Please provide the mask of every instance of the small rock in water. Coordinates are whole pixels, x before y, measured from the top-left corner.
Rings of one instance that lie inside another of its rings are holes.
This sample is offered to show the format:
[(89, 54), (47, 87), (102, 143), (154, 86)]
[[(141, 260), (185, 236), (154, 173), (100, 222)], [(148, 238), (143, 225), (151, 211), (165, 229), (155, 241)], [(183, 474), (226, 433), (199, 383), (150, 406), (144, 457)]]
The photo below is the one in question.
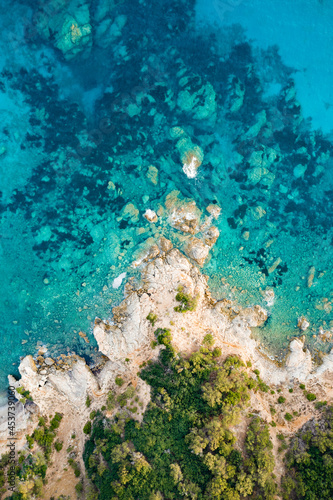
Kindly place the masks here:
[(302, 316), (298, 318), (298, 322), (297, 325), (300, 330), (303, 331), (307, 330), (307, 329), (310, 325), (310, 324), (307, 319), (303, 316)]
[(126, 272), (122, 273), (118, 276), (118, 277), (113, 280), (112, 287), (115, 289), (119, 288), (121, 285), (123, 280), (126, 276)]
[(144, 216), (149, 222), (153, 223), (157, 222), (158, 218), (156, 213), (153, 210), (147, 209), (145, 213), (144, 212)]
[(313, 265), (309, 270), (308, 274), (308, 278), (307, 283), (308, 288), (312, 287), (314, 277), (315, 273), (315, 268)]

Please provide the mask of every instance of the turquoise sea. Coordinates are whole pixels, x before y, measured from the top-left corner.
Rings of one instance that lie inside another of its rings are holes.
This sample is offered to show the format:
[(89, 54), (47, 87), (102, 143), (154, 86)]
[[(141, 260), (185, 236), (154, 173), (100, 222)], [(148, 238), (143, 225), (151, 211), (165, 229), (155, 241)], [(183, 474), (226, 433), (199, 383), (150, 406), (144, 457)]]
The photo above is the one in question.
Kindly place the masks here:
[[(163, 234), (178, 245), (180, 236), (163, 215), (153, 225), (142, 216), (148, 208), (160, 214), (168, 194), (177, 189), (179, 200), (193, 200), (202, 212), (211, 203), (223, 209), (217, 223), (220, 235), (202, 271), (209, 276), (214, 296), (267, 307), (270, 313), (266, 326), (254, 333), (273, 355), (282, 356), (291, 337), (300, 334), (296, 320), (303, 314), (311, 324), (305, 334), (313, 352), (331, 349), (330, 332), (333, 328), (332, 300), (333, 234), (332, 227), (333, 163), (333, 5), (327, 0), (161, 0), (93, 0), (1, 1), (0, 70), (0, 257), (1, 279), (0, 390), (5, 390), (7, 373), (16, 374), (20, 356), (37, 353), (37, 345), (47, 345), (51, 355), (75, 351), (94, 363), (97, 348), (91, 333), (95, 317), (110, 318), (111, 308), (122, 299), (125, 280), (139, 272), (129, 266), (151, 240)], [(185, 176), (177, 142), (169, 133), (172, 127), (181, 127), (189, 143), (201, 149), (204, 158), (194, 178)], [(117, 289), (114, 280), (126, 272), (126, 277)], [(78, 332), (86, 333), (91, 343), (87, 344)]]

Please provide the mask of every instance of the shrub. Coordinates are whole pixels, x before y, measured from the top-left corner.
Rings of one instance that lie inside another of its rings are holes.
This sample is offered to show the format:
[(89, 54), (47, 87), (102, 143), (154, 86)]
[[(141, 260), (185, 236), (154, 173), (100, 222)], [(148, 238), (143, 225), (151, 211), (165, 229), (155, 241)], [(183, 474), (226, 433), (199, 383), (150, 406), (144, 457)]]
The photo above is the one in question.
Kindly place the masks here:
[(320, 409), (325, 406), (327, 405), (327, 401), (317, 401), (319, 402), (315, 403), (315, 407), (316, 409)]
[(216, 358), (221, 356), (222, 352), (221, 348), (217, 347), (215, 347), (212, 352), (213, 357)]
[(60, 452), (63, 447), (63, 442), (57, 441), (54, 444), (54, 446), (57, 452)]
[(181, 303), (179, 304), (181, 305), (174, 307), (174, 311), (184, 313), (188, 311), (194, 311), (197, 305), (198, 296), (194, 297), (191, 297), (190, 295), (183, 292), (183, 287), (179, 287), (178, 292), (176, 296), (176, 300)]
[(272, 390), (269, 392), (273, 395), (276, 393), (274, 392), (276, 391)]
[(59, 426), (62, 419), (62, 415), (58, 413), (57, 412), (50, 422), (50, 429), (51, 431), (57, 429)]
[(252, 362), (251, 361), (247, 361), (246, 364), (247, 367), (250, 368), (252, 367)]
[(271, 421), (270, 424), (272, 427), (276, 427), (277, 424), (273, 421)]
[(156, 348), (156, 347), (158, 344), (159, 343), (155, 341), (151, 341), (151, 345), (150, 343), (152, 349)]
[(293, 393), (293, 389), (291, 388), (289, 388), (289, 393)]
[(256, 369), (252, 371), (255, 373), (258, 377), (260, 373), (261, 372), (257, 369)]
[(90, 419), (93, 420), (94, 420), (95, 416), (96, 417), (97, 412), (98, 411), (94, 410), (90, 413)]
[(224, 362), (223, 365), (225, 368), (237, 368), (244, 367), (244, 364), (242, 360), (237, 356), (231, 356), (233, 355), (229, 356), (228, 356)]
[[(101, 408), (101, 411), (105, 411), (106, 410), (106, 406), (104, 404)], [(112, 409), (112, 408), (111, 407), (111, 409)]]
[(285, 397), (281, 396), (280, 396), (277, 401), (280, 405), (281, 404), (285, 403), (286, 399)]
[(300, 384), (299, 386), (301, 390), (305, 390), (305, 385), (304, 384)]
[(306, 397), (308, 400), (308, 401), (312, 401), (316, 400), (316, 395), (312, 393), (308, 393), (307, 392)]
[(152, 313), (151, 311), (146, 318), (149, 322), (150, 320), (151, 325), (154, 326), (158, 318), (158, 316), (157, 315)]
[(34, 440), (32, 436), (26, 435), (26, 437), (29, 449), (32, 449), (34, 444)]
[(86, 406), (89, 408), (91, 404), (91, 400), (89, 396), (90, 395), (87, 395), (86, 402)]
[(77, 483), (75, 486), (75, 490), (78, 491), (76, 492), (80, 494), (83, 490), (83, 486), (82, 482)]
[(212, 347), (214, 345), (215, 341), (215, 340), (212, 334), (206, 334), (203, 339), (203, 344), (207, 346), (208, 347)]
[(124, 380), (119, 376), (118, 375), (115, 379), (116, 386), (117, 384), (120, 388), (124, 383)]
[(290, 413), (286, 413), (284, 418), (288, 421), (290, 421), (294, 418), (293, 417)]
[(91, 432), (91, 430), (92, 426), (91, 421), (89, 421), (84, 425), (83, 430), (83, 432), (86, 434), (90, 434)]
[(158, 343), (167, 346), (165, 347), (170, 346), (172, 339), (171, 333), (169, 329), (163, 329), (159, 328), (154, 332), (157, 337)]

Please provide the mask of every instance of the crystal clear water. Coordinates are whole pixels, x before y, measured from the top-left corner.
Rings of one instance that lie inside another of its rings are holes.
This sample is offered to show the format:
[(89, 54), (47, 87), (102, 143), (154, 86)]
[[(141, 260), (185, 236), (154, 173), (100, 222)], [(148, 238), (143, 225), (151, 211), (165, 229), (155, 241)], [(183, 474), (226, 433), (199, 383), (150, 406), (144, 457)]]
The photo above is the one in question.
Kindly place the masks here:
[[(1, 316), (0, 387), (5, 388), (7, 373), (16, 373), (20, 355), (35, 354), (38, 344), (48, 345), (51, 354), (74, 350), (92, 361), (97, 353), (92, 333), (93, 318), (110, 316), (111, 307), (122, 299), (123, 287), (113, 288), (113, 280), (122, 273), (137, 274), (129, 265), (147, 243), (162, 234), (179, 244), (179, 235), (163, 216), (153, 225), (142, 216), (146, 209), (158, 211), (169, 193), (178, 189), (180, 199), (191, 198), (202, 212), (212, 202), (223, 208), (217, 225), (221, 234), (204, 268), (216, 298), (228, 297), (246, 304), (260, 303), (271, 311), (267, 325), (256, 333), (273, 354), (282, 354), (290, 337), (298, 333), (297, 318), (304, 314), (312, 324), (306, 334), (312, 349), (326, 350), (332, 345), (318, 338), (319, 328), (332, 329), (332, 170), (333, 86), (331, 53), (333, 8), (326, 0), (269, 1), (258, 0), (170, 1), (149, 2), (103, 0), (72, 2), (13, 2), (10, 11), (4, 1), (1, 16), (0, 138), (1, 226), (0, 250), (1, 282)], [(194, 179), (186, 178), (170, 128), (176, 126), (183, 128), (191, 142), (201, 148), (205, 157)], [(79, 53), (67, 61), (58, 45), (69, 39)], [(157, 167), (158, 177), (151, 179), (149, 166)], [(78, 334), (81, 330), (89, 336), (89, 345)], [(82, 43), (88, 19), (91, 30)], [(269, 291), (274, 291), (274, 300), (267, 301)], [(67, 38), (60, 37), (63, 28)]]

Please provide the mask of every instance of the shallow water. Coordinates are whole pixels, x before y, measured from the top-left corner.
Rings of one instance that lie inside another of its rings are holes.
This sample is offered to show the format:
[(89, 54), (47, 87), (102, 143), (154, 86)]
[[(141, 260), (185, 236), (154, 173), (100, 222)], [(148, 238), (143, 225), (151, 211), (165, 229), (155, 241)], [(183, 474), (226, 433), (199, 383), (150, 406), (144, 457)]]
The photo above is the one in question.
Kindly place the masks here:
[[(0, 261), (2, 281), (0, 313), (2, 317), (0, 387), (5, 387), (7, 373), (16, 373), (20, 355), (36, 352), (37, 345), (46, 344), (52, 355), (68, 350), (78, 352), (92, 362), (97, 353), (92, 331), (94, 317), (110, 317), (111, 306), (121, 300), (124, 283), (115, 290), (112, 281), (122, 273), (138, 274), (129, 266), (149, 239), (164, 234), (178, 245), (177, 233), (163, 216), (154, 226), (142, 217), (147, 208), (157, 211), (171, 190), (180, 190), (179, 198), (192, 198), (203, 212), (211, 202), (223, 208), (217, 225), (221, 234), (204, 269), (216, 298), (228, 297), (249, 305), (259, 303), (268, 308), (271, 314), (266, 327), (255, 333), (274, 354), (282, 354), (290, 337), (298, 333), (297, 318), (304, 314), (312, 324), (306, 335), (313, 349), (327, 350), (331, 344), (314, 337), (321, 326), (326, 330), (332, 327), (332, 162), (332, 58), (330, 50), (333, 8), (324, 1), (293, 2), (292, 8), (285, 2), (227, 0), (195, 5), (191, 2), (101, 2), (86, 3), (93, 35), (90, 47), (68, 62), (53, 44), (53, 39), (44, 38), (36, 19), (54, 17), (51, 1), (43, 9), (30, 2), (13, 3), (15, 16), (2, 9), (0, 112), (1, 116), (0, 145), (6, 149), (0, 157), (1, 205)], [(201, 147), (205, 157), (195, 179), (187, 179), (169, 129), (180, 125), (194, 144)], [(180, 96), (185, 89), (199, 100), (186, 107)], [(101, 34), (101, 23), (118, 25), (108, 36)], [(147, 175), (150, 164), (159, 169), (156, 184)], [(124, 215), (124, 207), (131, 202), (139, 212)], [(267, 291), (274, 290), (274, 302), (267, 304)], [(90, 345), (77, 334), (80, 330), (88, 334)], [(313, 273), (313, 280), (308, 287), (309, 274)]]

